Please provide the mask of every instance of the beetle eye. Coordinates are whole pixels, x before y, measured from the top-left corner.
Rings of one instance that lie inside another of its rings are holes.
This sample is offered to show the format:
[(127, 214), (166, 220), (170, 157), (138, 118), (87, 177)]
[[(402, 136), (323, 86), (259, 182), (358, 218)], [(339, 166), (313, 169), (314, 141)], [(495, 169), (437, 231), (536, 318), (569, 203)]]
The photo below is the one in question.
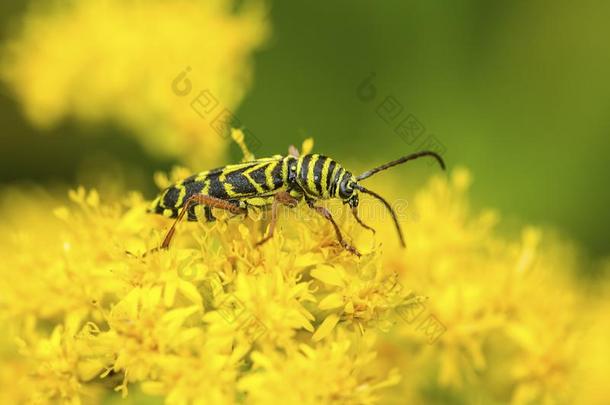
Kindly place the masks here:
[(353, 193), (353, 189), (350, 182), (346, 181), (344, 181), (340, 183), (340, 195), (343, 199), (347, 198)]

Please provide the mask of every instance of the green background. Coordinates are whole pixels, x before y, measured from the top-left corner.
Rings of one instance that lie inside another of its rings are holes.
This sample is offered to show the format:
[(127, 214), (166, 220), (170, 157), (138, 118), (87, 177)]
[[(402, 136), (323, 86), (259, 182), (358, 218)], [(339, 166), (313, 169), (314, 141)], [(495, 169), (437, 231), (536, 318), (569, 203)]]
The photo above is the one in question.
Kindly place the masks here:
[[(471, 194), (475, 207), (495, 207), (509, 221), (556, 227), (595, 257), (610, 254), (606, 228), (610, 221), (610, 192), (608, 186), (610, 139), (610, 2), (534, 1), (493, 2), (474, 0), (458, 2), (359, 1), (274, 2), (271, 6), (272, 39), (254, 58), (254, 85), (236, 114), (261, 142), (257, 156), (284, 153), (289, 143), (299, 143), (306, 135), (315, 137), (317, 151), (361, 167), (384, 162), (414, 150), (423, 139), (432, 134), (442, 143), (449, 166), (465, 165), (472, 170), (475, 181)], [(86, 163), (87, 156), (100, 160), (113, 156), (109, 171), (129, 169), (145, 182), (144, 192), (152, 193), (151, 172), (170, 168), (173, 162), (147, 155), (139, 145), (110, 124), (84, 127), (69, 121), (45, 134), (29, 125), (8, 89), (3, 84), (0, 88), (0, 185), (34, 182), (74, 184), (87, 181), (76, 174)], [(426, 129), (419, 142), (409, 145), (375, 111), (386, 96), (393, 96), (403, 106), (403, 115), (412, 114)], [(26, 6), (21, 3), (3, 3), (0, 7), (3, 39), (12, 32), (10, 27)], [(373, 101), (365, 102), (356, 94), (359, 84), (374, 71), (377, 94)], [(398, 168), (408, 181), (426, 171), (425, 164), (413, 169)], [(95, 133), (85, 142), (73, 133), (83, 131)], [(237, 151), (233, 150), (230, 159), (238, 158)], [(142, 188), (142, 183), (129, 185)]]

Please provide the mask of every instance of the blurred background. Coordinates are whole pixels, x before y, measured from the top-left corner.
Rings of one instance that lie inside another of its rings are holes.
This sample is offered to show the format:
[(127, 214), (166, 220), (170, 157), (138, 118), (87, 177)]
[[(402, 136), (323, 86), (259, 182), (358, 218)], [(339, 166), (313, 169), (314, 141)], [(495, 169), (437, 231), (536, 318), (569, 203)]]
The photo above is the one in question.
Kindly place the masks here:
[[(42, 22), (34, 18), (45, 3), (0, 2), (3, 79), (0, 85), (0, 187), (29, 184), (94, 186), (108, 176), (151, 197), (156, 191), (151, 174), (182, 163), (198, 171), (239, 159), (241, 154), (229, 141), (211, 132), (209, 121), (199, 120), (182, 96), (172, 82), (185, 69), (190, 69), (193, 98), (200, 89), (212, 88), (212, 93), (249, 131), (257, 157), (285, 152), (289, 143), (300, 144), (305, 137), (315, 137), (316, 150), (362, 170), (367, 162), (381, 163), (427, 146), (443, 153), (450, 167), (462, 165), (472, 169), (474, 181), (472, 200), (476, 207), (494, 207), (502, 213), (505, 226), (523, 222), (553, 227), (576, 241), (593, 258), (610, 254), (606, 228), (610, 221), (610, 192), (605, 185), (610, 168), (610, 41), (610, 2), (535, 1), (491, 2), (472, 0), (455, 3), (399, 1), (272, 2), (264, 9), (231, 11), (238, 19), (251, 18), (265, 21), (265, 31), (244, 20), (222, 28), (252, 40), (246, 50), (227, 42), (203, 48), (187, 29), (179, 37), (193, 44), (177, 53), (156, 52), (163, 35), (151, 28), (150, 36), (137, 37), (105, 47), (113, 38), (98, 36), (84, 47), (87, 54), (101, 56), (81, 62), (81, 70), (55, 66), (47, 50), (66, 46), (66, 54), (79, 55), (65, 41), (79, 31), (78, 27), (67, 28), (68, 17)], [(79, 107), (107, 90), (106, 73), (120, 89), (122, 77), (146, 90), (154, 113), (143, 124), (123, 115), (124, 110), (146, 106), (132, 93), (112, 93), (86, 111)], [(203, 153), (183, 156), (190, 143), (176, 144), (174, 149), (151, 145), (147, 138), (170, 142), (186, 133), (208, 133), (218, 141), (213, 145), (198, 146)], [(421, 164), (403, 169), (406, 191), (422, 183), (431, 169)], [(82, 99), (41, 99), (40, 94), (59, 94), (59, 78), (80, 77), (70, 83)], [(197, 80), (210, 63), (222, 77), (214, 83)], [(231, 50), (231, 59), (220, 64), (215, 46)], [(231, 60), (247, 60), (248, 69), (231, 71)], [(185, 8), (168, 31), (185, 28), (179, 17), (191, 14)], [(132, 48), (152, 57), (134, 60)], [(171, 121), (166, 118), (173, 111), (188, 118)], [(125, 58), (108, 56), (117, 50), (125, 49)], [(237, 92), (224, 81), (241, 83)], [(71, 60), (58, 59), (63, 66), (70, 66)], [(143, 25), (155, 16), (141, 16)], [(109, 114), (98, 113), (100, 103)], [(75, 13), (86, 22), (87, 13)], [(135, 63), (141, 63), (139, 70), (131, 72)], [(103, 86), (88, 86), (95, 80)], [(191, 25), (197, 28), (196, 14)]]

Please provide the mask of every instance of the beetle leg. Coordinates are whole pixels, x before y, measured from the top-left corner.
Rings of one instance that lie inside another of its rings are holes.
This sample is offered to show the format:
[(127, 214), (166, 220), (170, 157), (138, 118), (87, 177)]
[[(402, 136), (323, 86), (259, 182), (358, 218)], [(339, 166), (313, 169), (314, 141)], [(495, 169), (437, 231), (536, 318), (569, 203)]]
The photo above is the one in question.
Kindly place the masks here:
[(331, 222), (333, 226), (338, 240), (342, 247), (352, 253), (359, 257), (361, 256), (357, 249), (350, 245), (349, 243), (345, 241), (339, 228), (332, 216), (330, 212), (325, 208), (321, 206), (315, 206), (313, 200), (307, 200), (309, 207), (313, 209), (318, 213)]
[(271, 239), (274, 233), (275, 227), (277, 222), (279, 205), (282, 204), (292, 208), (296, 207), (298, 203), (298, 199), (291, 196), (288, 192), (284, 191), (280, 191), (275, 194), (271, 209), (272, 215), (268, 234), (256, 244), (259, 246)]
[(244, 213), (245, 209), (237, 206), (229, 201), (201, 194), (195, 194), (187, 199), (176, 219), (167, 233), (159, 249), (167, 249), (174, 235), (177, 224), (181, 221), (191, 205), (196, 204), (205, 205), (212, 208), (224, 209), (231, 212), (231, 213), (238, 214)]
[(352, 207), (351, 211), (354, 217), (359, 224), (366, 229), (370, 230), (374, 235), (376, 232), (377, 231), (373, 228), (367, 225), (360, 219), (358, 215), (358, 211), (356, 207)]

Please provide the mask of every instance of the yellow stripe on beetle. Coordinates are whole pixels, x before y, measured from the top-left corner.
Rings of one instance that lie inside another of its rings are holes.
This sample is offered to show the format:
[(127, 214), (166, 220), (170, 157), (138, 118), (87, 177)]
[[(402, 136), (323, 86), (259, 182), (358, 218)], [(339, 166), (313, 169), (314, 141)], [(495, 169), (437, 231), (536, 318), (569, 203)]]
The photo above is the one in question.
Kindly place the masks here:
[(320, 179), (315, 179), (314, 171), (315, 165), (319, 158), (319, 155), (315, 154), (310, 156), (312, 157), (311, 158), (309, 162), (307, 176), (307, 186), (310, 191), (313, 195), (317, 195), (316, 182), (316, 181)]
[(322, 191), (321, 195), (326, 198), (328, 195), (327, 181), (329, 173), (328, 172), (330, 164), (332, 160), (329, 158), (327, 158), (324, 163), (322, 169), (321, 187)]

